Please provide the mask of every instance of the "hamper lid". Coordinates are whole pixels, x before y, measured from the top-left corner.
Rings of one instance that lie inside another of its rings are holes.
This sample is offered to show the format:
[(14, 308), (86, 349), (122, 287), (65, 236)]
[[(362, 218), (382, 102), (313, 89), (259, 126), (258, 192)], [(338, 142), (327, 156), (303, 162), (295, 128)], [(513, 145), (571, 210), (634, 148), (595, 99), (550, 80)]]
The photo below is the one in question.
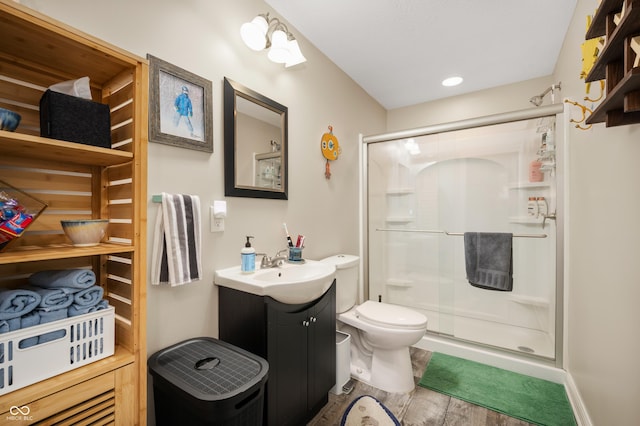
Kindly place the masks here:
[(201, 400), (208, 401), (215, 401), (229, 398), (242, 393), (264, 379), (268, 371), (268, 362), (262, 358), (230, 344), (213, 338), (203, 337), (188, 340), (177, 344), (155, 353), (148, 361), (149, 369), (152, 375), (160, 376), (185, 392)]

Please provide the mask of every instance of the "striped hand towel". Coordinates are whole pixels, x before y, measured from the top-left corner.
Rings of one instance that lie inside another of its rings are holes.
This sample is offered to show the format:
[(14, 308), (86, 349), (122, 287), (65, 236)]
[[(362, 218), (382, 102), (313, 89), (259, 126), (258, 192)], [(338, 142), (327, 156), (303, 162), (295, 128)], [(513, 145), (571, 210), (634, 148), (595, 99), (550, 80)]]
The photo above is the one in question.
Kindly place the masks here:
[(162, 193), (162, 203), (158, 210), (154, 233), (154, 242), (152, 251), (151, 280), (153, 285), (167, 284), (173, 286), (177, 286), (201, 279), (202, 275), (201, 256), (201, 239), (200, 202), (198, 196), (190, 195)]

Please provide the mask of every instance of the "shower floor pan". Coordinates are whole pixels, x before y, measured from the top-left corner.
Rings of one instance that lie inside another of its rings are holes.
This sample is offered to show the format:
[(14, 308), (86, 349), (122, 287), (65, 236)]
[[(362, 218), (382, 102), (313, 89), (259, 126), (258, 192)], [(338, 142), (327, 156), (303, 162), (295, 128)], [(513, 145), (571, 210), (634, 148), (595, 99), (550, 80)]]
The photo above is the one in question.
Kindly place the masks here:
[(474, 318), (458, 316), (453, 318), (449, 315), (427, 310), (419, 310), (428, 317), (428, 331), (447, 335), (462, 340), (495, 347), (550, 359), (555, 359), (555, 348), (553, 336), (543, 331)]

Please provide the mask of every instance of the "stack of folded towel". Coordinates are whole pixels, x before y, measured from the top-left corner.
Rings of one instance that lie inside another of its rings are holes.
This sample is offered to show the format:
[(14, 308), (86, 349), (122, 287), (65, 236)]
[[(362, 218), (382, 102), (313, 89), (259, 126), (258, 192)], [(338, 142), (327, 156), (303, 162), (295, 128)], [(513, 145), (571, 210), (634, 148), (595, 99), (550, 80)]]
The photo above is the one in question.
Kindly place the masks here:
[[(108, 302), (103, 299), (104, 290), (95, 284), (96, 278), (93, 271), (84, 269), (70, 269), (68, 270), (50, 270), (42, 271), (32, 274), (28, 280), (29, 286), (10, 290), (0, 290), (0, 333), (4, 333), (92, 312), (108, 308)], [(56, 339), (64, 336), (64, 329), (21, 341), (20, 347), (24, 348)]]

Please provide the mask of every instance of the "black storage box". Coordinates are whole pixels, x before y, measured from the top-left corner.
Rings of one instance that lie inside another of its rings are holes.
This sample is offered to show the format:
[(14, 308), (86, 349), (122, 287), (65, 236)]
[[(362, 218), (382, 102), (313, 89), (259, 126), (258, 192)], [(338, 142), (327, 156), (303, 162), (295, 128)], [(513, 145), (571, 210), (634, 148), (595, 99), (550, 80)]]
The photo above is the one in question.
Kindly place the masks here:
[(110, 115), (110, 110), (108, 105), (69, 95), (47, 90), (40, 99), (40, 120), (41, 136), (61, 140), (107, 148), (111, 148)]
[(153, 382), (156, 425), (201, 425), (234, 426), (262, 425), (264, 402), (264, 394), (268, 373), (268, 362), (262, 358), (230, 344), (213, 338), (201, 337), (184, 341), (157, 352), (148, 359), (148, 366)]

